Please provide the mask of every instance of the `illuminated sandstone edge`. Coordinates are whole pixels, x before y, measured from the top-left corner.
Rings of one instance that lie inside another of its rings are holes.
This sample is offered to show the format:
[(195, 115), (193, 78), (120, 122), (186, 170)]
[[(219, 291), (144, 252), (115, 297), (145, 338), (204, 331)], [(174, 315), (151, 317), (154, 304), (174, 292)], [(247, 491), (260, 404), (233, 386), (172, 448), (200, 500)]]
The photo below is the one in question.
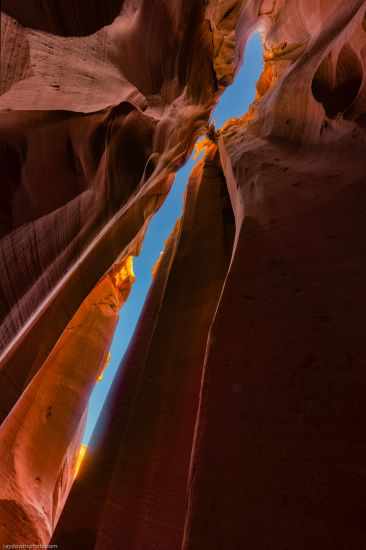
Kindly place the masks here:
[(88, 446), (85, 444), (81, 444), (78, 452), (74, 471), (74, 477), (76, 478), (78, 475), (81, 467), (86, 455)]
[(97, 382), (98, 382), (102, 381), (104, 377), (104, 373), (109, 364), (111, 360), (111, 353), (109, 352), (102, 368), (102, 369), (97, 378)]
[(118, 319), (119, 310), (127, 299), (135, 277), (133, 271), (133, 259), (130, 255), (125, 261), (114, 266), (112, 271), (102, 279), (86, 299), (72, 319), (46, 361), (30, 382), (10, 414), (0, 427), (0, 541), (4, 544), (46, 544), (49, 540), (73, 481), (79, 471), (86, 447), (80, 445), (85, 425), (88, 399), (96, 381), (101, 378), (108, 359), (110, 345)]

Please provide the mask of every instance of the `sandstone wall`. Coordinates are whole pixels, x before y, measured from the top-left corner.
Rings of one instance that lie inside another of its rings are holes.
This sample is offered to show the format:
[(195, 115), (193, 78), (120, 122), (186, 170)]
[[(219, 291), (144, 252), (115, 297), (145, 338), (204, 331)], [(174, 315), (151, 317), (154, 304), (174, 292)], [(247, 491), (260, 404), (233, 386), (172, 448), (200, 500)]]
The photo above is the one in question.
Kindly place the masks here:
[[(138, 251), (147, 223), (168, 192), (173, 174), (190, 152), (195, 136), (205, 129), (210, 109), (237, 70), (247, 38), (255, 29), (262, 33), (265, 65), (254, 102), (244, 117), (228, 121), (216, 135), (211, 132), (206, 157), (191, 175), (183, 219), (169, 240), (135, 336), (119, 372), (53, 540), (67, 547), (187, 550), (278, 549), (360, 550), (364, 543), (364, 473), (365, 451), (362, 426), (366, 415), (363, 396), (365, 356), (363, 329), (365, 262), (365, 69), (366, 51), (365, 0), (213, 0), (198, 2), (125, 0), (115, 20), (112, 1), (102, 16), (88, 18), (76, 33), (45, 0), (36, 18), (26, 10), (23, 18), (8, 7), (2, 18), (0, 156), (6, 186), (1, 211), (0, 269), (2, 362), (1, 409), (10, 442), (16, 435), (15, 409), (24, 414), (27, 394), (47, 367), (56, 369), (52, 351), (83, 301), (117, 262)], [(70, 436), (63, 435), (59, 462), (72, 454), (85, 404), (68, 412), (76, 428)], [(36, 520), (25, 534), (31, 538), (49, 538), (61, 505), (44, 534), (38, 534), (42, 521)], [(54, 461), (44, 498), (49, 500), (59, 468)], [(26, 437), (20, 455), (22, 465), (31, 456)], [(12, 472), (7, 478), (21, 489), (29, 486)], [(38, 421), (31, 422), (36, 434), (41, 433)], [(65, 71), (65, 54), (71, 60)], [(92, 36), (85, 29), (94, 24)]]
[(88, 398), (106, 362), (111, 341), (118, 319), (119, 309), (128, 296), (133, 280), (133, 273), (128, 267), (130, 263), (120, 265), (112, 274), (102, 279), (78, 309), (45, 362), (36, 374), (30, 378), (29, 383), (5, 420), (0, 427), (0, 543), (5, 544), (48, 544), (76, 474), (77, 462), (86, 417)]
[[(170, 239), (156, 269), (153, 285), (133, 340), (118, 373), (89, 447), (87, 460), (83, 465), (53, 539), (55, 544), (68, 547), (73, 543), (86, 548), (110, 548), (149, 549), (155, 547), (172, 550), (181, 546), (187, 500), (187, 486), (191, 451), (208, 330), (215, 312), (231, 252), (234, 225), (231, 211), (226, 212), (224, 206), (229, 201), (215, 145), (204, 161), (197, 166), (191, 177), (187, 190), (185, 212)], [(83, 504), (86, 500), (89, 504), (82, 515)], [(186, 269), (188, 257), (191, 265)]]

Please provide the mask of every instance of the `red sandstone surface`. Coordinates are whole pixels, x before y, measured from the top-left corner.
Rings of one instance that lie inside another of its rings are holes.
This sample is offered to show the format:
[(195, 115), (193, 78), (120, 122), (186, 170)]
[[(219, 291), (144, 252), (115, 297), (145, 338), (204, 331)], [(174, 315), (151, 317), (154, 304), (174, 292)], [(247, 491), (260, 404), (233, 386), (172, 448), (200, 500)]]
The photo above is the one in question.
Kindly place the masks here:
[[(0, 397), (0, 543), (56, 543), (61, 548), (148, 550), (285, 550), (359, 550), (365, 546), (365, 443), (362, 429), (366, 414), (364, 391), (366, 355), (363, 321), (366, 305), (365, 280), (366, 64), (366, 0), (128, 0), (81, 3), (44, 0), (38, 3), (3, 2), (1, 19), (0, 162), (3, 181), (0, 214)], [(178, 223), (155, 270), (154, 281), (139, 324), (108, 397), (87, 454), (68, 498), (88, 397), (107, 354), (120, 307), (126, 298), (131, 280), (118, 289), (116, 274), (130, 255), (137, 254), (147, 225), (169, 190), (174, 173), (188, 155), (198, 134), (206, 130), (209, 113), (222, 90), (232, 81), (248, 36), (257, 28), (263, 35), (265, 65), (254, 102), (244, 118), (227, 121), (190, 177), (182, 220)]]

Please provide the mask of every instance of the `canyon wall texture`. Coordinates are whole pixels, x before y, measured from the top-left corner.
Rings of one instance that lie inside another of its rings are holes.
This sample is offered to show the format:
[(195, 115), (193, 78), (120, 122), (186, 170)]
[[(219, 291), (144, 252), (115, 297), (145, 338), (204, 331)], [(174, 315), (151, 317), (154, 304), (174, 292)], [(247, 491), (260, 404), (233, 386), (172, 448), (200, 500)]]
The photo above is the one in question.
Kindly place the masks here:
[[(61, 547), (68, 546), (74, 542), (77, 546), (103, 549), (123, 547), (142, 550), (155, 547), (172, 550), (181, 546), (187, 500), (187, 486), (190, 458), (207, 337), (229, 262), (234, 232), (234, 222), (216, 148), (212, 147), (214, 151), (194, 170), (187, 188), (185, 213), (177, 226), (156, 269), (154, 282), (137, 330), (107, 400), (93, 439), (88, 448), (88, 457), (83, 465), (53, 540)], [(86, 500), (89, 504), (81, 518), (81, 511)], [(190, 267), (185, 270), (188, 254)]]
[(10, 413), (0, 427), (0, 540), (14, 544), (46, 544), (50, 538), (76, 473), (77, 462), (85, 421), (88, 398), (107, 361), (111, 340), (118, 318), (118, 313), (123, 301), (127, 298), (134, 276), (128, 266), (131, 262), (125, 262), (111, 274), (103, 278), (84, 301), (65, 329), (46, 361), (33, 377)]
[[(27, 28), (4, 12), (1, 19), (1, 79), (3, 92), (0, 98), (1, 117), (0, 148), (6, 191), (1, 208), (1, 288), (0, 341), (3, 352), (0, 362), (2, 380), (12, 387), (2, 405), (3, 419), (21, 393), (30, 371), (38, 370), (82, 301), (114, 262), (136, 253), (148, 220), (162, 202), (172, 183), (172, 174), (189, 152), (195, 132), (205, 124), (216, 86), (208, 52), (210, 45), (202, 30), (202, 7), (193, 2), (168, 8), (165, 2), (122, 2), (120, 14), (112, 24), (87, 37), (65, 37)], [(57, 22), (57, 10), (50, 1), (47, 5)], [(149, 48), (139, 39), (143, 35)], [(85, 18), (90, 7), (84, 6)], [(200, 54), (192, 56), (193, 47)]]
[[(3, 352), (0, 361), (1, 544), (52, 542), (62, 548), (148, 550), (296, 549), (359, 550), (365, 545), (365, 474), (366, 448), (362, 428), (366, 415), (364, 395), (366, 354), (364, 332), (366, 260), (364, 238), (366, 227), (366, 0), (131, 0), (85, 4), (43, 0), (22, 10), (20, 2), (4, 2), (1, 23), (0, 158), (4, 190), (0, 210), (0, 341)], [(133, 279), (116, 276), (129, 257), (138, 253), (148, 222), (165, 199), (176, 171), (191, 151), (195, 137), (206, 130), (209, 113), (224, 88), (232, 82), (248, 38), (256, 29), (262, 33), (265, 65), (252, 106), (242, 118), (229, 120), (218, 132), (209, 131), (205, 155), (191, 175), (183, 213), (155, 270), (154, 281), (133, 339), (118, 372), (76, 480), (62, 511), (72, 480), (88, 397), (107, 353), (118, 314)], [(45, 458), (39, 451), (42, 441), (51, 450)]]

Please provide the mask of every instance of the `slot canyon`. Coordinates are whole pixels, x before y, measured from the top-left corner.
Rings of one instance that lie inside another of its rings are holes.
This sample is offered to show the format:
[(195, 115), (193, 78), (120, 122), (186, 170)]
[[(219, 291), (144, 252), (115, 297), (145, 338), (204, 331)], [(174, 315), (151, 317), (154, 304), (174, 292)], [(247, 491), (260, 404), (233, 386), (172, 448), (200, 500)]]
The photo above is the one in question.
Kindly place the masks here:
[[(362, 322), (366, 309), (366, 157), (366, 0), (1, 0), (0, 103), (0, 456), (0, 544), (3, 548), (44, 547), (72, 550), (356, 550), (366, 549), (366, 439), (361, 435), (366, 414), (366, 339)], [(189, 176), (182, 211), (153, 269), (152, 282), (132, 337), (117, 370), (87, 447), (83, 440), (90, 397), (107, 364), (119, 317), (138, 278), (132, 262), (141, 252), (148, 229), (172, 189), (177, 172), (185, 166), (195, 147), (199, 155)], [(247, 111), (215, 127), (211, 115), (239, 73), (250, 38), (258, 32), (263, 50), (263, 69), (256, 83), (256, 94)]]

